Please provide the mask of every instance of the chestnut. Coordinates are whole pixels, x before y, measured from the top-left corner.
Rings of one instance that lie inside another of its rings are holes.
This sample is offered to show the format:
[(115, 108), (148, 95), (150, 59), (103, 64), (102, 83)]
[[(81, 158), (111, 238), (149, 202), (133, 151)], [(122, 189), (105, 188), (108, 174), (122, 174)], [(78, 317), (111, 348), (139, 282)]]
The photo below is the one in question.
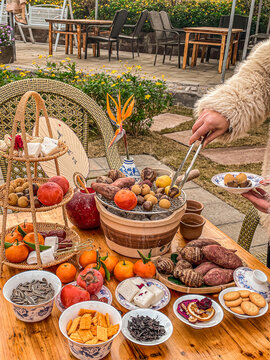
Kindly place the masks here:
[(151, 201), (145, 201), (143, 204), (143, 206), (144, 210), (149, 211), (151, 211), (153, 207), (153, 205)]

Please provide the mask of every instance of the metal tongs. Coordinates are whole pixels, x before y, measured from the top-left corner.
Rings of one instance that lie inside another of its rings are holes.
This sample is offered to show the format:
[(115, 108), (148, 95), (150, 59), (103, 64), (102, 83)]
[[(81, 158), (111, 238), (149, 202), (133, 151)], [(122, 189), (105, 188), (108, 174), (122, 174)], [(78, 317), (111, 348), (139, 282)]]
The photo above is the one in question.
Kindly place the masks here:
[[(183, 187), (187, 180), (190, 172), (191, 171), (194, 164), (199, 153), (202, 148), (205, 141), (209, 133), (207, 133), (203, 138), (200, 143), (192, 160), (190, 164), (178, 186), (180, 191)], [(171, 184), (170, 187), (170, 189), (174, 186), (191, 152), (195, 144), (195, 141), (189, 148), (189, 149), (184, 159), (180, 165), (177, 171), (176, 171)]]

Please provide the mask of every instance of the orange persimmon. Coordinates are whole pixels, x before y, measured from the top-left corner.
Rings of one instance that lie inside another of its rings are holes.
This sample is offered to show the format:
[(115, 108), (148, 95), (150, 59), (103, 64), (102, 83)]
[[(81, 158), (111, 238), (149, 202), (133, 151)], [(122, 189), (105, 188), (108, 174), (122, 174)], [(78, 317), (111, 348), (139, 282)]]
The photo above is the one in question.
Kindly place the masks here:
[(120, 208), (126, 210), (131, 210), (135, 208), (137, 204), (137, 198), (135, 194), (131, 191), (122, 189), (124, 190), (120, 190), (115, 194), (114, 199), (115, 204)]

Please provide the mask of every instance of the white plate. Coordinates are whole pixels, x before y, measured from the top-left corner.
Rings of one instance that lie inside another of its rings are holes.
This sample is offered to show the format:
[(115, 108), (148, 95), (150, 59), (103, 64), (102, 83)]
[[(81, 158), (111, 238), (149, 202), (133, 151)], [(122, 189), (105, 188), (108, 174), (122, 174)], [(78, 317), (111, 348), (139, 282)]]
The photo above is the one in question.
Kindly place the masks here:
[[(167, 316), (160, 312), (155, 310), (149, 309), (136, 309), (138, 310), (133, 310), (125, 314), (123, 318), (122, 319), (122, 330), (121, 330), (124, 336), (132, 342), (137, 344), (140, 345), (149, 346), (153, 346), (158, 345), (168, 340), (172, 334), (173, 330), (173, 326), (170, 320)], [(157, 340), (151, 341), (144, 341), (146, 342), (136, 340), (130, 333), (127, 327), (128, 325), (128, 321), (132, 317), (136, 317), (137, 315), (142, 316), (148, 316), (153, 319), (155, 319), (159, 321), (160, 325), (164, 325), (166, 333), (161, 337)]]
[(268, 303), (266, 303), (265, 307), (264, 307), (259, 310), (259, 314), (254, 316), (247, 315), (243, 315), (237, 314), (231, 311), (225, 304), (223, 297), (226, 293), (233, 291), (242, 290), (246, 289), (242, 287), (229, 287), (231, 288), (224, 289), (219, 295), (219, 301), (223, 308), (238, 318), (243, 319), (256, 318), (261, 316), (265, 314), (268, 310)]
[[(159, 288), (163, 290), (164, 294), (163, 298), (158, 302), (150, 306), (149, 309), (158, 310), (159, 310), (165, 307), (170, 301), (171, 295), (169, 289), (163, 284), (157, 280), (155, 279), (149, 279), (143, 278), (143, 279), (147, 286), (155, 285)], [(122, 283), (128, 280), (131, 280), (136, 278), (137, 277), (134, 277), (124, 280), (120, 283), (118, 285), (115, 291), (115, 296), (120, 305), (129, 310), (133, 310), (138, 309), (140, 308), (133, 303), (126, 300), (123, 296), (119, 294), (118, 290)]]
[[(112, 295), (110, 291), (107, 287), (103, 285), (101, 289), (96, 295), (98, 298), (105, 297), (107, 298), (109, 306), (112, 302)], [(75, 281), (73, 282), (72, 282), (63, 286), (60, 292), (56, 297), (55, 299), (55, 303), (58, 309), (62, 312), (66, 310), (67, 308), (64, 307), (61, 301), (61, 297), (60, 297), (62, 289), (66, 286), (69, 285), (75, 285), (78, 283)], [(91, 299), (90, 301), (92, 301)]]
[(242, 188), (237, 188), (229, 187), (224, 185), (224, 179), (225, 175), (230, 174), (232, 174), (234, 177), (241, 173), (239, 172), (228, 172), (226, 173), (221, 173), (216, 175), (212, 177), (211, 181), (216, 185), (228, 191), (229, 192), (236, 194), (240, 194), (245, 193), (249, 191), (254, 188), (259, 187), (262, 185), (260, 183), (263, 179), (264, 178), (258, 175), (244, 172), (243, 173), (247, 175), (247, 179), (251, 181), (252, 185), (250, 187)]
[(173, 307), (174, 312), (177, 318), (186, 324), (196, 329), (200, 329), (213, 327), (219, 324), (223, 319), (224, 313), (220, 305), (216, 302), (210, 298), (208, 298), (212, 301), (212, 305), (215, 311), (215, 315), (208, 321), (195, 323), (191, 323), (185, 318), (180, 314), (179, 314), (177, 310), (178, 306), (182, 301), (196, 299), (201, 300), (206, 297), (206, 296), (194, 294), (192, 294), (188, 295), (182, 296), (175, 301)]

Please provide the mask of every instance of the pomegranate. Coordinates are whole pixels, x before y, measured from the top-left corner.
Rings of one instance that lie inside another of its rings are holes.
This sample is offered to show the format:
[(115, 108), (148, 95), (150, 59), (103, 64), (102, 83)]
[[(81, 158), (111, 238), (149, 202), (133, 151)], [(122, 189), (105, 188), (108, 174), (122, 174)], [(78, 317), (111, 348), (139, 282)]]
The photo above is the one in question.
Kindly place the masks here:
[(103, 278), (101, 274), (98, 270), (87, 268), (80, 272), (77, 279), (77, 284), (81, 287), (87, 290), (90, 294), (94, 294), (98, 293), (101, 289), (103, 285)]

